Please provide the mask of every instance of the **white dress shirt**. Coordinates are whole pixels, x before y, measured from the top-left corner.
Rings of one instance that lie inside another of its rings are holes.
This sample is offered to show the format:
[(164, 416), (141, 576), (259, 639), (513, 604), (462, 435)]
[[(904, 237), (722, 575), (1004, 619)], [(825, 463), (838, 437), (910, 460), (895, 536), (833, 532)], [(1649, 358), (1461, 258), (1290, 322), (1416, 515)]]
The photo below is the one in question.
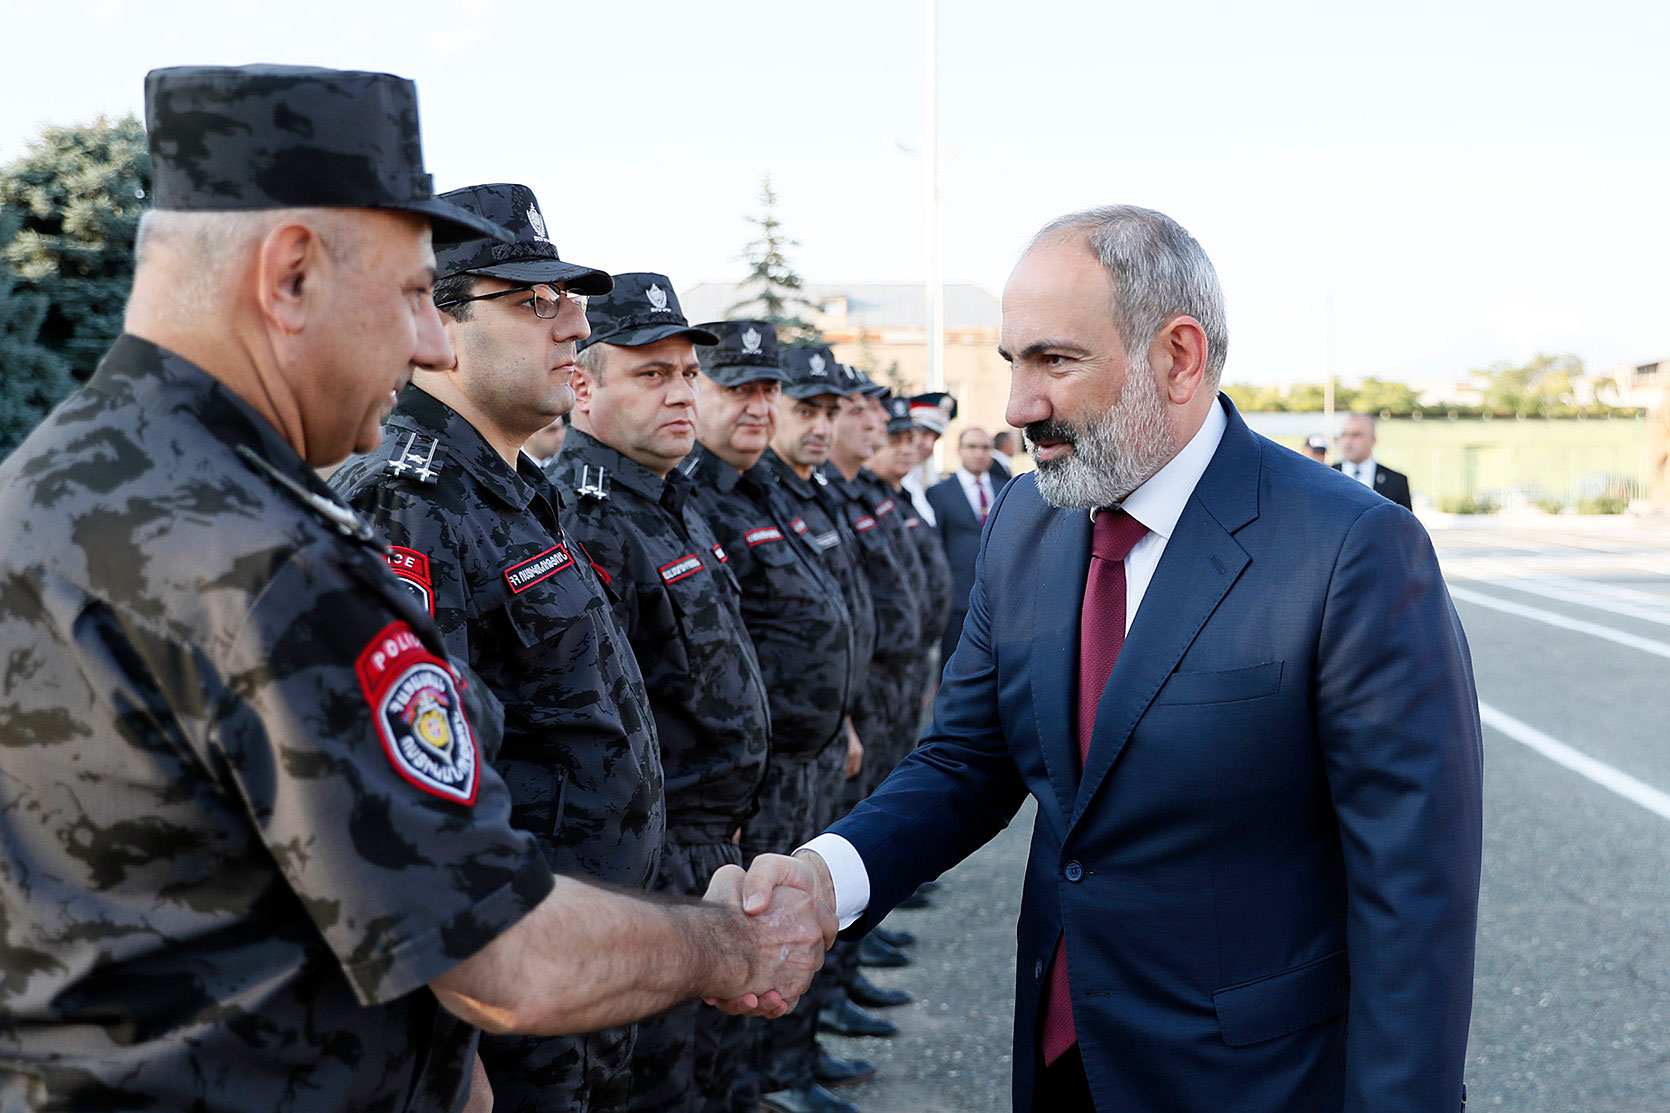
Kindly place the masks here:
[(928, 527), (937, 526), (936, 515), (926, 496), (926, 485), (927, 468), (926, 464), (919, 464), (902, 479), (901, 486), (909, 495), (918, 515)]
[[(1216, 451), (1228, 423), (1221, 405), (1214, 403), (1200, 429), (1172, 459), (1126, 498), (1122, 508), (1149, 530), (1123, 561), (1126, 580), (1126, 629), (1128, 633), (1167, 544), (1188, 501)], [(866, 867), (856, 849), (841, 836), (825, 832), (803, 846), (820, 854), (829, 868), (835, 891), (837, 920), (843, 929), (859, 919), (869, 902), (870, 886)], [(972, 502), (978, 519), (977, 495)], [(965, 480), (965, 491), (972, 493), (971, 485)], [(970, 474), (959, 469), (959, 478)]]
[(960, 467), (954, 475), (959, 481), (977, 522), (982, 521), (981, 502), (981, 488), (984, 487), (985, 507), (988, 514), (995, 500), (995, 490), (988, 471), (977, 476), (966, 468)]
[(1372, 455), (1360, 464), (1353, 464), (1348, 460), (1341, 460), (1342, 471), (1349, 477), (1353, 478), (1371, 489), (1375, 488), (1375, 478), (1378, 466), (1375, 458)]

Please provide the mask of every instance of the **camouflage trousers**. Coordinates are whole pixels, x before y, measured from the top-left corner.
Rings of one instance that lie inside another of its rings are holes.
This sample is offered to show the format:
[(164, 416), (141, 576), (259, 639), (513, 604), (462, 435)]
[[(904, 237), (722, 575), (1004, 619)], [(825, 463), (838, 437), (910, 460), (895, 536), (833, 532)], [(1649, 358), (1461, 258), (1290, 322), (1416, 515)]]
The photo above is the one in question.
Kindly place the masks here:
[[(753, 1108), (754, 1094), (737, 1092), (746, 1084), (745, 1051), (748, 1039), (745, 1018), (729, 1016), (698, 1001), (690, 1001), (640, 1022), (631, 1062), (630, 1096), (626, 1107), (634, 1113), (730, 1113)], [(727, 823), (707, 831), (669, 826), (653, 891), (698, 897), (704, 893), (712, 874), (724, 864), (741, 864), (741, 851), (731, 840)]]
[(482, 1035), (479, 1049), (493, 1092), (495, 1113), (598, 1113), (623, 1109), (627, 1101), (635, 1026), (622, 1026), (574, 1036), (536, 1037)]
[[(789, 853), (828, 826), (844, 812), (842, 790), (847, 749), (843, 738), (816, 755), (773, 756), (759, 795), (760, 810), (744, 829), (743, 850), (746, 861), (764, 852)], [(824, 992), (817, 981), (791, 1014), (775, 1020), (749, 1020), (753, 1041), (752, 1059), (759, 1093), (791, 1088), (812, 1080), (818, 1005)]]

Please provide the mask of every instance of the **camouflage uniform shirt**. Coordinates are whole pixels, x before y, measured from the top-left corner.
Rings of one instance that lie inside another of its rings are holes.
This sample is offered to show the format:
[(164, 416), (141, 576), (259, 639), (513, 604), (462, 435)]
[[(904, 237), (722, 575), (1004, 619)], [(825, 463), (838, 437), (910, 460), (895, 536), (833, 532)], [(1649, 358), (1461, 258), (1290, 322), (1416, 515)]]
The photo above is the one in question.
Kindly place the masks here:
[(530, 839), (510, 829), (506, 788), (481, 757), (479, 684), (466, 686), (447, 664), (431, 621), (391, 577), (369, 529), (334, 498), (278, 433), (239, 398), (188, 361), (134, 336), (120, 337), (87, 387), (70, 397), (0, 468), (0, 509), (9, 531), (0, 559), (0, 993), (0, 1109), (452, 1110), (462, 1103), (473, 1034), (422, 988), (511, 926), (551, 890), (550, 873)]
[(554, 871), (641, 889), (648, 886), (661, 848), (664, 818), (661, 765), (644, 681), (587, 555), (562, 529), (557, 492), (524, 454), (513, 470), (471, 425), (444, 403), (416, 387), (406, 389), (391, 416), (380, 449), (343, 465), (330, 482), (388, 534), (390, 567), (432, 614), (451, 655), (479, 674), (505, 707), (504, 740), (496, 765), (514, 797), (513, 823), (537, 836)]
[(879, 504), (865, 479), (870, 473), (861, 471), (857, 479), (849, 481), (831, 463), (821, 472), (856, 540), (860, 566), (867, 580), (875, 606), (877, 637), (873, 662), (892, 668), (905, 667), (918, 659), (922, 645), (922, 617), (917, 584), (921, 582), (920, 559), (903, 537), (902, 517), (892, 499), (884, 500), (885, 510)]
[(678, 468), (695, 483), (697, 502), (729, 556), (729, 567), (742, 587), (742, 615), (760, 659), (770, 697), (772, 755), (816, 753), (843, 736), (844, 721), (861, 675), (854, 670), (856, 649), (852, 622), (839, 586), (808, 536), (811, 527), (782, 500), (772, 469), (761, 463), (742, 473), (700, 444)]
[(791, 514), (791, 528), (802, 535), (816, 548), (840, 587), (854, 631), (854, 674), (860, 687), (875, 649), (877, 631), (875, 608), (855, 535), (847, 523), (838, 494), (831, 490), (821, 472), (814, 471), (809, 479), (803, 479), (769, 447), (757, 466), (769, 470), (776, 481), (778, 494)]
[(729, 832), (750, 814), (767, 758), (771, 725), (768, 698), (753, 644), (743, 623), (739, 588), (728, 566), (730, 555), (693, 504), (690, 480), (675, 470), (664, 479), (577, 428), (570, 430), (554, 470), (559, 488), (577, 495), (575, 531), (609, 579), (619, 621), (627, 631), (648, 685), (667, 775), (669, 827), (718, 826)]

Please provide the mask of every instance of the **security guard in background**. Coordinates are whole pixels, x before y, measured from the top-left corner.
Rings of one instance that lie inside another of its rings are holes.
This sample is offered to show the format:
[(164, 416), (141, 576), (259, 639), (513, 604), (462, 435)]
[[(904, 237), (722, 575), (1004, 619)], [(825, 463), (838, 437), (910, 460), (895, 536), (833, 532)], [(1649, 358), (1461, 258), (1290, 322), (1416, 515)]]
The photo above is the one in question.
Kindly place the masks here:
[[(701, 326), (718, 336), (719, 343), (696, 349), (702, 372), (697, 381), (697, 447), (679, 468), (695, 482), (702, 510), (730, 554), (730, 567), (743, 587), (744, 615), (758, 650), (771, 696), (772, 722), (771, 765), (761, 792), (760, 811), (743, 827), (743, 858), (801, 845), (823, 829), (819, 820), (839, 817), (853, 729), (848, 716), (858, 681), (852, 624), (840, 586), (808, 536), (809, 526), (784, 500), (772, 469), (758, 462), (774, 431), (783, 377), (774, 327), (763, 321), (725, 321)], [(756, 1024), (764, 1109), (833, 1109), (845, 1104), (817, 1089), (818, 1082), (855, 1083), (875, 1075), (873, 1063), (816, 1055), (816, 1003), (808, 998), (791, 1017)]]
[[(588, 305), (590, 332), (580, 349), (572, 427), (554, 467), (553, 480), (576, 504), (574, 532), (608, 578), (615, 609), (648, 683), (666, 773), (667, 835), (656, 890), (700, 895), (715, 869), (742, 860), (734, 836), (751, 813), (766, 768), (772, 720), (766, 684), (743, 618), (743, 600), (729, 566), (734, 546), (717, 538), (699, 511), (688, 476), (674, 469), (694, 445), (695, 343), (712, 343), (714, 334), (688, 325), (667, 276), (648, 272), (616, 275), (613, 293)], [(643, 1024), (632, 1060), (629, 1109), (727, 1112), (736, 1059), (718, 1055), (721, 1034), (742, 1024), (693, 1001)]]
[[(663, 829), (662, 767), (643, 676), (583, 545), (575, 543), (557, 491), (519, 447), (573, 403), (568, 378), (576, 342), (588, 335), (582, 301), (612, 288), (606, 273), (560, 260), (534, 193), (522, 185), (492, 184), (451, 191), (444, 197), (517, 233), (513, 249), (480, 238), (439, 249), (436, 300), (458, 358), (453, 371), (419, 371), (399, 399), (376, 451), (348, 462), (332, 478), (332, 486), (387, 534), (391, 569), (433, 615), (451, 656), (479, 674), (505, 708), (505, 739), (495, 765), (512, 792), (514, 825), (537, 836), (552, 870), (643, 890), (655, 875)], [(485, 1036), (481, 1051), (499, 1111), (614, 1108), (625, 1098), (633, 1028), (620, 1026), (584, 1035), (551, 1039)]]
[[(391, 574), (372, 530), (313, 474), (375, 443), (392, 392), (417, 368), (448, 368), (454, 359), (432, 303), (430, 233), (509, 238), (500, 228), (434, 198), (422, 164), (413, 84), (386, 74), (255, 66), (174, 68), (148, 75), (145, 98), (155, 208), (142, 222), (125, 328), (88, 385), (58, 406), (0, 468), (0, 512), (11, 528), (0, 555), (0, 693), (9, 744), (0, 796), (0, 1108), (456, 1111), (468, 1094), (476, 1022), (522, 1031), (573, 1031), (698, 994), (727, 998), (802, 985), (834, 922), (805, 901), (801, 935), (741, 912), (740, 875), (716, 878), (708, 904), (664, 907), (552, 875), (536, 842), (510, 825), (511, 797), (487, 759), (500, 725), (487, 686), (453, 666), (426, 610)], [(790, 936), (797, 956), (788, 968), (764, 969)]]

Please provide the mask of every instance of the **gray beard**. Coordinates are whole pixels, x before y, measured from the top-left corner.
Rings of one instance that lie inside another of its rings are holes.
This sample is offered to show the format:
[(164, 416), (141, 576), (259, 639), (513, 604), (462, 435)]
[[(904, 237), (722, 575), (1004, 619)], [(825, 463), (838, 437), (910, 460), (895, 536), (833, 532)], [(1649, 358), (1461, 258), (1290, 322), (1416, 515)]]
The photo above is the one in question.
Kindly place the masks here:
[(1148, 368), (1131, 363), (1125, 388), (1115, 406), (1082, 427), (1076, 427), (1072, 453), (1060, 459), (1037, 462), (1037, 485), (1040, 493), (1051, 505), (1068, 510), (1118, 505), (1177, 453), (1163, 398)]

